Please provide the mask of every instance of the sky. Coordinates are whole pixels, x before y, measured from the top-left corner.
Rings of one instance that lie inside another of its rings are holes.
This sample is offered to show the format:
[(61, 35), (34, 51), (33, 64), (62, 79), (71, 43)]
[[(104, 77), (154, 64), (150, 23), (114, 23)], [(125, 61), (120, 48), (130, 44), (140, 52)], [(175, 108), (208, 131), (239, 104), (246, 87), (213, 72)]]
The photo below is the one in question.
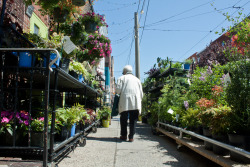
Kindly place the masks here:
[(134, 28), (134, 13), (138, 12), (139, 28), (139, 42), (140, 64), (140, 78), (142, 82), (149, 76), (144, 73), (150, 70), (157, 61), (157, 57), (164, 59), (169, 58), (174, 61), (178, 61), (182, 62), (194, 53), (202, 51), (212, 41), (218, 38), (220, 35), (214, 32), (221, 32), (222, 28), (229, 28), (232, 22), (227, 21), (223, 13), (227, 13), (231, 16), (239, 16), (238, 12), (242, 12), (244, 16), (250, 14), (250, 0), (94, 0), (94, 12), (105, 15), (108, 26), (108, 37), (111, 41), (112, 49), (112, 55), (114, 59), (114, 74), (116, 81), (122, 74), (122, 70), (125, 65), (131, 65), (133, 68), (133, 72), (135, 75), (135, 51)]

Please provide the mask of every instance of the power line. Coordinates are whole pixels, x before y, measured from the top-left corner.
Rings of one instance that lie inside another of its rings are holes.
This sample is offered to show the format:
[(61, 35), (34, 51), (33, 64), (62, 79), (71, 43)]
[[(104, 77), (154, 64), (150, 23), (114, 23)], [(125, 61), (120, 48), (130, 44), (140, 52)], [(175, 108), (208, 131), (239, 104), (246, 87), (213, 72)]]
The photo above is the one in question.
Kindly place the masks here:
[(197, 30), (171, 30), (157, 29), (143, 29), (145, 30), (158, 31), (172, 31), (185, 32), (187, 31), (192, 32), (209, 32), (211, 31)]
[(112, 26), (117, 25), (121, 25), (129, 22), (133, 20), (134, 18), (127, 20), (123, 22), (118, 23), (114, 23), (110, 25)]
[[(183, 20), (184, 20), (195, 17), (207, 14), (212, 13), (217, 11), (214, 10), (212, 11), (206, 12), (194, 15), (182, 18), (170, 21), (166, 22), (164, 22), (152, 25), (146, 25), (145, 27), (157, 26), (157, 25), (169, 23), (178, 21)], [(227, 10), (225, 9), (233, 8), (231, 7), (227, 7), (219, 10)]]
[(136, 2), (131, 3), (123, 4), (116, 3), (105, 0), (104, 2), (109, 3), (107, 4), (120, 5), (124, 5), (122, 6), (130, 5), (136, 3)]
[(152, 23), (148, 25), (145, 26), (150, 26), (155, 24), (160, 23), (172, 18), (180, 15), (190, 11), (192, 10), (200, 7), (206, 5), (211, 2), (214, 0), (210, 1), (209, 1), (205, 3), (192, 8), (184, 11), (180, 13), (169, 17), (162, 20), (160, 20), (156, 22)]
[(132, 34), (132, 33), (133, 32), (129, 33), (121, 38), (117, 40), (113, 40), (114, 42), (119, 41), (120, 41), (126, 38)]
[(127, 5), (123, 7), (111, 9), (103, 10), (96, 10), (99, 11), (106, 12), (119, 10), (132, 6), (137, 4), (137, 2), (135, 2), (135, 3)]
[(129, 31), (130, 30), (131, 32), (131, 27), (121, 32), (113, 33), (108, 33), (111, 34), (121, 34)]
[(142, 34), (140, 40), (140, 45), (141, 43), (144, 31), (144, 29), (147, 18), (148, 11), (149, 5), (150, 0), (148, 0), (148, 2), (146, 14), (143, 27)]
[[(186, 52), (179, 58), (178, 57), (179, 60), (183, 57), (191, 50), (196, 46), (209, 35), (210, 35), (211, 31), (212, 32), (216, 29), (228, 19), (224, 19), (223, 21), (212, 30), (208, 33), (200, 40), (192, 47), (190, 48), (192, 49), (190, 49)], [(232, 14), (231, 15), (231, 16), (235, 14), (239, 9), (239, 8)], [(247, 4), (248, 3), (250, 2), (248, 1), (247, 3), (242, 6), (241, 8)]]
[(124, 50), (124, 51), (119, 54), (115, 56), (112, 57), (119, 57), (125, 53), (127, 52), (125, 51), (128, 51), (130, 47), (129, 45), (129, 47)]
[(134, 40), (134, 35), (133, 33), (132, 43), (131, 41), (130, 51), (128, 57), (128, 62), (127, 60), (128, 63), (126, 64), (129, 64), (131, 55), (131, 52)]

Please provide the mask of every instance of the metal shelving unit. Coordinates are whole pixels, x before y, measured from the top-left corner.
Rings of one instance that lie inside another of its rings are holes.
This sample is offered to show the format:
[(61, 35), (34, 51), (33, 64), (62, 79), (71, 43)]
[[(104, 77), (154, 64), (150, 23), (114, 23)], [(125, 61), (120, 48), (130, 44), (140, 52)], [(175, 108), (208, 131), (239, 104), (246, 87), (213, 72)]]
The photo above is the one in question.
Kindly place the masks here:
[[(86, 104), (87, 98), (96, 99), (101, 96), (97, 91), (84, 83), (80, 82), (76, 79), (57, 66), (54, 68), (50, 68), (60, 56), (57, 50), (53, 49), (22, 48), (0, 48), (0, 100), (1, 98), (0, 107), (0, 112), (10, 109), (14, 111), (14, 116), (19, 111), (25, 109), (28, 113), (30, 118), (31, 114), (37, 112), (33, 103), (34, 95), (34, 91), (43, 92), (41, 96), (43, 103), (41, 111), (43, 112), (44, 118), (43, 147), (35, 147), (31, 145), (31, 133), (32, 131), (30, 125), (31, 120), (29, 118), (28, 136), (26, 140), (27, 145), (20, 146), (16, 142), (18, 135), (16, 131), (17, 122), (16, 117), (14, 118), (12, 144), (8, 146), (0, 146), (0, 154), (16, 156), (23, 156), (25, 157), (43, 160), (44, 167), (56, 160), (60, 160), (65, 155), (74, 149), (77, 145), (84, 146), (86, 142), (85, 139), (87, 134), (93, 129), (96, 131), (96, 127), (100, 122), (97, 120), (74, 136), (60, 142), (54, 142), (55, 130), (55, 115), (58, 101), (60, 100), (62, 92), (68, 92), (84, 96), (82, 103)], [(19, 59), (19, 55), (15, 56), (12, 55), (13, 52), (28, 52), (33, 55), (32, 60), (35, 59), (34, 55), (38, 55), (46, 58), (46, 60), (50, 60), (50, 52), (54, 52), (58, 55), (54, 60), (46, 62), (46, 66), (42, 68), (41, 63), (37, 62), (30, 67), (18, 67)], [(51, 113), (51, 126), (48, 125), (49, 119), (48, 114)], [(51, 142), (48, 144), (48, 139)]]

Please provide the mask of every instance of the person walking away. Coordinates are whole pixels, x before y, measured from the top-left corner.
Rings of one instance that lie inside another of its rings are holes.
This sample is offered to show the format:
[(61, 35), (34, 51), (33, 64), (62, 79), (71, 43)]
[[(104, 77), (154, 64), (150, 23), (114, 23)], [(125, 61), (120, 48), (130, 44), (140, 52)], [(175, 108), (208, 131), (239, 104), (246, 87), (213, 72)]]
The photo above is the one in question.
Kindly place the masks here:
[(133, 139), (135, 132), (135, 128), (138, 117), (141, 111), (141, 103), (143, 96), (142, 86), (140, 80), (132, 74), (132, 66), (128, 65), (126, 65), (123, 69), (123, 74), (122, 76), (118, 78), (116, 88), (116, 93), (120, 95), (119, 103), (118, 105), (118, 109), (120, 116), (121, 134), (120, 139), (124, 141), (128, 140), (127, 139), (127, 125), (128, 121), (127, 121), (129, 118), (129, 133), (128, 137), (130, 142), (132, 142), (135, 140)]

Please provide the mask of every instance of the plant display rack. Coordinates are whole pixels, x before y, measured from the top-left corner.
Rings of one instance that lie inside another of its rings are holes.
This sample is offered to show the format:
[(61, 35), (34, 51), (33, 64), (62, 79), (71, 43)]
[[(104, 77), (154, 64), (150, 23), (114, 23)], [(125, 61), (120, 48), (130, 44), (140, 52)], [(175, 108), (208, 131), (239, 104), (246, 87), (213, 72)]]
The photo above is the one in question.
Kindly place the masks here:
[[(72, 100), (74, 103), (74, 97), (78, 97), (77, 102), (79, 102), (83, 105), (87, 105), (88, 100), (97, 101), (97, 98), (102, 96), (94, 89), (84, 83), (80, 82), (76, 79), (57, 66), (54, 68), (50, 68), (58, 58), (60, 56), (57, 50), (53, 49), (21, 48), (0, 48), (0, 110), (1, 112), (7, 109), (12, 109), (15, 113), (20, 110), (25, 109), (29, 114), (37, 112), (43, 112), (44, 119), (43, 146), (39, 147), (31, 145), (31, 133), (32, 131), (30, 125), (31, 120), (29, 119), (28, 137), (26, 138), (27, 145), (18, 145), (16, 142), (17, 134), (15, 129), (18, 122), (14, 119), (12, 143), (10, 146), (0, 146), (0, 154), (6, 156), (19, 157), (24, 157), (30, 159), (36, 159), (43, 160), (44, 167), (48, 165), (48, 163), (52, 163), (61, 159), (71, 151), (78, 145), (83, 146), (86, 144), (86, 137), (91, 131), (96, 132), (96, 128), (99, 124), (99, 120), (94, 120), (91, 125), (86, 126), (73, 136), (59, 142), (55, 142), (55, 116), (57, 107), (62, 105), (62, 93), (75, 95), (71, 97), (70, 96), (71, 102), (68, 106), (73, 105)], [(32, 59), (39, 55), (45, 57), (49, 60), (50, 53), (53, 52), (57, 54), (57, 56), (54, 60), (46, 62), (46, 66), (42, 67), (39, 65), (28, 67), (19, 67), (18, 65), (20, 58), (16, 57), (10, 56), (12, 52), (28, 52), (33, 55)], [(35, 97), (34, 92), (36, 91), (43, 92), (43, 94), (38, 97), (42, 97), (43, 107), (38, 110), (34, 101)], [(95, 109), (95, 106), (87, 106)], [(48, 117), (50, 112), (51, 118)], [(49, 125), (49, 121), (51, 121), (51, 125)]]
[[(224, 167), (238, 167), (238, 166), (242, 167), (249, 166), (249, 164), (244, 164), (231, 160), (229, 155), (218, 155), (209, 150), (205, 148), (204, 142), (208, 142), (213, 145), (226, 149), (226, 150), (250, 159), (250, 152), (246, 151), (243, 149), (215, 140), (185, 129), (172, 125), (165, 123), (160, 121), (158, 116), (158, 121), (156, 127), (152, 126), (152, 131), (155, 135), (160, 133), (165, 135), (175, 140), (177, 144), (178, 151), (183, 146), (187, 147), (208, 159)], [(162, 72), (161, 73), (159, 69), (149, 76), (149, 78), (155, 78), (155, 82), (159, 82), (159, 79), (162, 78), (167, 77), (174, 74), (178, 77), (185, 77), (184, 74), (188, 71), (184, 69), (172, 68), (171, 69), (171, 65), (168, 69)], [(143, 89), (146, 93), (151, 95), (149, 99), (146, 100), (149, 105), (152, 101), (157, 101), (161, 94), (160, 90), (164, 87), (164, 82), (156, 86), (148, 85)], [(197, 140), (191, 140), (195, 138)]]
[[(250, 165), (248, 164), (241, 164), (231, 160), (229, 156), (227, 156), (217, 155), (210, 151), (205, 149), (204, 145), (204, 141), (209, 142), (214, 145), (216, 145), (223, 148), (241, 155), (247, 158), (250, 158), (250, 152), (246, 151), (243, 149), (232, 146), (218, 141), (198, 134), (191, 131), (186, 130), (182, 128), (178, 127), (168, 124), (162, 122), (158, 122), (157, 124), (156, 131), (161, 133), (175, 140), (178, 145), (177, 144), (177, 149), (179, 149), (183, 146), (185, 146), (196, 152), (201, 155), (210, 160), (224, 167), (246, 167)], [(187, 135), (195, 137), (201, 140), (202, 141), (196, 141), (189, 139), (191, 138), (184, 135)]]

